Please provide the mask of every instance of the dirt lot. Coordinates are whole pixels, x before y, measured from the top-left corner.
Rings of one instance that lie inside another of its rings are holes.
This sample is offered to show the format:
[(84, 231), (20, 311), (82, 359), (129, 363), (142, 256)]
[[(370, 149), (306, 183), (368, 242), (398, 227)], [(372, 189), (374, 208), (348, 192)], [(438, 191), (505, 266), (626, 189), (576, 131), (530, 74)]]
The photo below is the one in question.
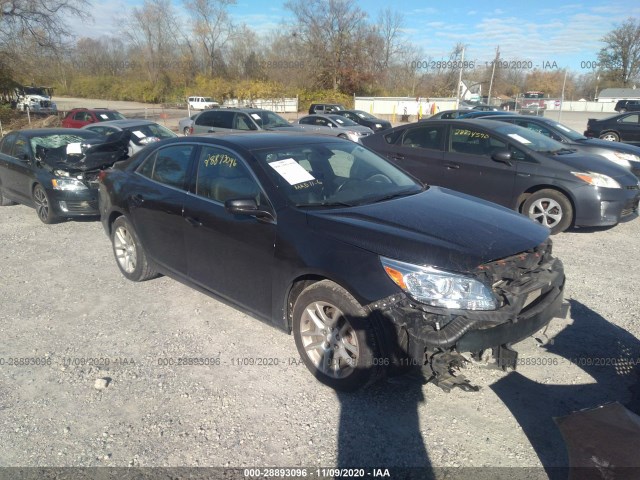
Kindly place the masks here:
[[(507, 373), (473, 364), (463, 373), (482, 389), (474, 394), (457, 390), (447, 393), (416, 378), (398, 378), (364, 392), (340, 395), (316, 382), (300, 362), (292, 337), (166, 277), (139, 284), (128, 282), (117, 269), (108, 239), (98, 221), (67, 222), (51, 226), (41, 224), (33, 210), (23, 206), (0, 207), (0, 466), (131, 466), (154, 467), (195, 466), (240, 467), (423, 467), (444, 479), (458, 472), (479, 474), (478, 467), (503, 467), (492, 471), (491, 478), (553, 478), (551, 467), (567, 466), (565, 448), (552, 418), (614, 400), (627, 404), (632, 401), (631, 387), (639, 385), (635, 365), (640, 357), (639, 295), (640, 221), (636, 217), (611, 229), (574, 230), (555, 237), (555, 253), (564, 261), (568, 279), (566, 294), (572, 309), (570, 320), (554, 320), (546, 332), (514, 346), (521, 353), (518, 371)], [(191, 358), (207, 365), (176, 365), (193, 362)]]

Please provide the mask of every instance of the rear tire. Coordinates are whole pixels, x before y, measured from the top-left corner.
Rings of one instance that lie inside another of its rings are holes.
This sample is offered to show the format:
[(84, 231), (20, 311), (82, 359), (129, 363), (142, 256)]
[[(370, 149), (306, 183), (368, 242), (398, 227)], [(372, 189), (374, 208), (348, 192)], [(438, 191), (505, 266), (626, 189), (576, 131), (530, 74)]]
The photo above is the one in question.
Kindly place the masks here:
[(526, 215), (533, 220), (549, 228), (552, 235), (565, 231), (572, 223), (574, 214), (572, 204), (566, 196), (555, 190), (545, 189), (534, 193), (526, 199), (522, 207), (522, 213)]
[(343, 288), (327, 279), (316, 283), (305, 289), (296, 300), (293, 310), (293, 333), (297, 349), (303, 361), (312, 374), (322, 383), (340, 391), (354, 391), (371, 384), (380, 378), (383, 371), (383, 365), (388, 364), (381, 357), (372, 319), (366, 313), (359, 303)]
[(147, 258), (146, 253), (133, 227), (128, 220), (124, 216), (120, 216), (114, 222), (111, 229), (111, 238), (113, 250), (117, 265), (124, 276), (131, 281), (139, 282), (147, 280), (158, 276), (157, 272), (150, 265)]
[(190, 129), (189, 127), (185, 127), (183, 130), (184, 137), (185, 136), (189, 136), (190, 134)]
[(617, 142), (620, 140), (618, 135), (614, 132), (607, 132), (602, 134), (601, 134), (599, 138), (606, 141), (612, 141)]

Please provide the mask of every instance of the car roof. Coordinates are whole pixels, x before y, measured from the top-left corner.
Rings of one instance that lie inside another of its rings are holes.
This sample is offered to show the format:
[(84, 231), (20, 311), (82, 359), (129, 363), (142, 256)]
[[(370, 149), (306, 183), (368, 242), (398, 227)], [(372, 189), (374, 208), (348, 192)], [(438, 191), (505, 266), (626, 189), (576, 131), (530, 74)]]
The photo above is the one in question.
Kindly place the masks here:
[(101, 113), (108, 112), (112, 112), (121, 113), (114, 109), (96, 107), (92, 108), (87, 108), (81, 107), (83, 108), (74, 108), (68, 111), (72, 112), (81, 111), (96, 112)]
[(88, 132), (98, 135), (96, 132), (92, 132), (88, 130), (77, 128), (42, 128), (40, 129), (34, 129), (16, 130), (15, 132), (23, 135), (29, 138), (39, 136), (55, 135), (76, 134), (78, 133), (85, 134)]
[(313, 144), (323, 144), (341, 142), (349, 142), (351, 141), (336, 137), (293, 132), (284, 133), (278, 132), (258, 131), (260, 132), (230, 132), (192, 135), (185, 137), (178, 137), (173, 140), (177, 142), (202, 141), (206, 143), (225, 145), (229, 147), (240, 147), (246, 150), (254, 150), (266, 148), (283, 147), (295, 147)]
[(257, 108), (249, 108), (235, 107), (233, 108), (225, 108), (205, 110), (197, 114), (199, 115), (208, 112), (233, 112), (250, 113), (269, 112), (276, 113), (269, 110)]
[(92, 126), (113, 126), (122, 128), (139, 126), (146, 125), (156, 124), (158, 123), (149, 120), (141, 119), (123, 119), (119, 120), (113, 120), (90, 124)]

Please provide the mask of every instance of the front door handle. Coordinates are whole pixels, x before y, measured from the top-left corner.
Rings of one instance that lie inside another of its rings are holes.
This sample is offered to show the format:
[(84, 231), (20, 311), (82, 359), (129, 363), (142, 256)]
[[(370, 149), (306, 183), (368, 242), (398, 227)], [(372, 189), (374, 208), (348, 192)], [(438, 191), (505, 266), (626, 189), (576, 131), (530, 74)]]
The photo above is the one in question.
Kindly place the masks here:
[(460, 165), (458, 164), (454, 164), (448, 163), (443, 165), (449, 170), (454, 169), (459, 169), (460, 167)]
[(191, 226), (196, 227), (200, 227), (204, 224), (198, 220), (192, 217), (187, 216), (186, 218), (185, 216), (185, 221), (187, 221)]
[(517, 173), (517, 176), (524, 177), (530, 177), (531, 175), (532, 174), (524, 173)]
[(389, 157), (394, 160), (404, 160), (406, 156), (398, 154), (394, 154)]

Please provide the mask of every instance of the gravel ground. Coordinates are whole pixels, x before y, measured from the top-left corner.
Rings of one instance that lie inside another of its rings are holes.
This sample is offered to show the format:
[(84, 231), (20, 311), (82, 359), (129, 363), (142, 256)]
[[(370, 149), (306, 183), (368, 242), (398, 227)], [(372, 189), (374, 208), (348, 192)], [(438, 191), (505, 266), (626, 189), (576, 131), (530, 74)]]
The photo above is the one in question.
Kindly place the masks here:
[[(630, 402), (638, 378), (633, 364), (640, 356), (640, 324), (638, 320), (640, 272), (638, 268), (640, 221), (634, 218), (611, 229), (574, 230), (554, 237), (556, 255), (564, 261), (567, 275), (566, 299), (571, 303), (571, 319), (553, 321), (547, 330), (516, 345), (522, 365), (509, 374), (472, 363), (463, 373), (482, 389), (474, 394), (457, 390), (447, 393), (414, 377), (400, 377), (361, 393), (339, 394), (319, 384), (300, 362), (292, 337), (167, 277), (137, 284), (125, 280), (116, 266), (108, 239), (98, 221), (72, 221), (50, 226), (40, 224), (34, 210), (20, 205), (0, 208), (0, 460), (0, 466), (50, 467), (138, 466), (145, 467), (210, 466), (224, 467), (307, 466), (430, 467), (440, 476), (454, 467), (534, 467), (511, 472), (510, 478), (544, 478), (551, 473), (540, 468), (568, 465), (563, 443), (552, 418), (611, 401)], [(199, 358), (209, 365), (169, 365), (179, 358)]]

